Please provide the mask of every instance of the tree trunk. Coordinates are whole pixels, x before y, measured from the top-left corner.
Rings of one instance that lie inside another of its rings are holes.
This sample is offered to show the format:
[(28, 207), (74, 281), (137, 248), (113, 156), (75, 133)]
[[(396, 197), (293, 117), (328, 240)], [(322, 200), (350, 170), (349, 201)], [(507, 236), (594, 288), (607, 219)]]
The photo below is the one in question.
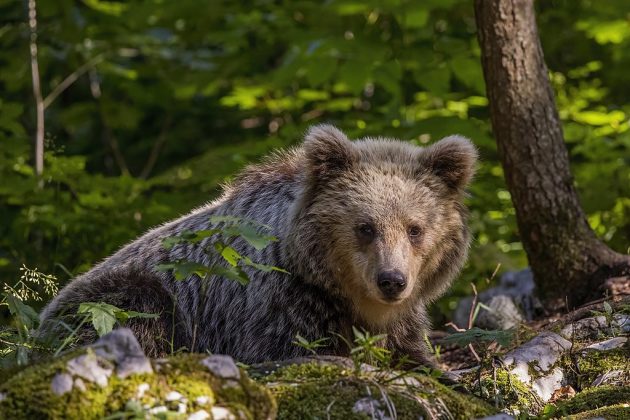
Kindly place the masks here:
[(475, 14), (493, 130), (506, 181), (515, 208), (520, 235), (538, 286), (548, 302), (563, 303), (566, 298), (572, 306), (581, 303), (593, 295), (608, 277), (629, 274), (630, 257), (615, 253), (598, 240), (588, 224), (580, 204), (569, 166), (569, 160), (536, 26), (533, 0), (475, 0)]

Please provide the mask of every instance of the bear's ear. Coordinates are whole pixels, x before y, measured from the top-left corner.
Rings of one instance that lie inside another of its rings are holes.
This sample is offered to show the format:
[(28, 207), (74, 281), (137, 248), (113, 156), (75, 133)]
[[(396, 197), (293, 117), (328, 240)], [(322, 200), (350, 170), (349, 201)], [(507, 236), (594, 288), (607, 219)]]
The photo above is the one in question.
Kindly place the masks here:
[(327, 124), (322, 124), (310, 128), (305, 137), (304, 144), (305, 153), (312, 174), (320, 177), (325, 178), (338, 174), (350, 168), (358, 157), (358, 152), (355, 147), (345, 134), (335, 127)]
[(452, 135), (444, 138), (423, 150), (422, 155), (422, 163), (424, 167), (424, 171), (428, 170), (443, 180), (449, 188), (456, 190), (465, 188), (470, 181), (475, 171), (475, 166), (478, 156), (477, 149), (469, 139), (458, 135)]

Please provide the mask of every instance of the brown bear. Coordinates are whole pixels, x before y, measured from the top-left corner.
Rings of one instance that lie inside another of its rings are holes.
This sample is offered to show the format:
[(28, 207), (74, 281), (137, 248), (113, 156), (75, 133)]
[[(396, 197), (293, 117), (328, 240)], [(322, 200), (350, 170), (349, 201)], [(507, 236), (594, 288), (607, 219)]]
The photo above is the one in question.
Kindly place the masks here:
[[(227, 354), (247, 364), (307, 355), (308, 350), (294, 344), (297, 334), (309, 340), (328, 338), (320, 352), (324, 354), (348, 355), (353, 326), (377, 334), (387, 334), (386, 345), (397, 356), (408, 356), (413, 362), (428, 363), (423, 336), (429, 327), (426, 306), (444, 293), (464, 264), (469, 246), (467, 212), (462, 201), (478, 155), (470, 140), (454, 135), (424, 148), (393, 139), (368, 138), (352, 142), (334, 126), (321, 125), (311, 128), (301, 146), (271, 156), (259, 164), (248, 166), (225, 190), (220, 198), (182, 217), (147, 232), (67, 285), (42, 313), (42, 333), (65, 332), (80, 302), (105, 302), (124, 309), (159, 314), (157, 319), (133, 319), (128, 323), (149, 355), (156, 356), (180, 349)], [(173, 273), (156, 270), (157, 265), (179, 260), (192, 261), (210, 266), (221, 262), (219, 255), (205, 251), (204, 243), (183, 243), (166, 250), (162, 239), (212, 227), (210, 216), (229, 215), (255, 220), (272, 227), (279, 240), (259, 251), (238, 237), (230, 245), (256, 262), (283, 268), (290, 274), (245, 269), (252, 281), (246, 285), (218, 276), (202, 279), (194, 274), (181, 281), (174, 280)], [(83, 326), (80, 341), (93, 341), (95, 332)]]

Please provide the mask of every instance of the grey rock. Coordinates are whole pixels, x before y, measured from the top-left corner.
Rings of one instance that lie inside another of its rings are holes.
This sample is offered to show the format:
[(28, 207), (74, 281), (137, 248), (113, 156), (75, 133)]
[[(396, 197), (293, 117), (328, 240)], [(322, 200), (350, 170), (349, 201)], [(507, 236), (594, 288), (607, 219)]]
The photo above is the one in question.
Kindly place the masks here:
[[(551, 332), (543, 332), (528, 342), (509, 352), (503, 358), (503, 362), (510, 372), (524, 383), (530, 386), (543, 401), (548, 401), (555, 390), (560, 388), (565, 383), (565, 376), (563, 371), (555, 366), (565, 352), (571, 348), (572, 344), (561, 336)], [(533, 378), (530, 369), (534, 366), (538, 366), (537, 373)]]
[(71, 375), (80, 377), (85, 380), (95, 383), (101, 387), (105, 387), (108, 383), (108, 380), (113, 371), (113, 367), (108, 363), (103, 363), (106, 362), (90, 351), (90, 352), (79, 356), (68, 361), (66, 366), (67, 370)]
[(630, 334), (630, 315), (624, 314), (615, 314), (613, 318), (613, 327), (621, 330), (619, 331), (626, 334)]
[(623, 385), (627, 384), (630, 379), (630, 372), (621, 370), (614, 370), (601, 374), (593, 381), (592, 386), (611, 385)]
[[(502, 275), (498, 286), (490, 288), (478, 294), (478, 302), (488, 306), (491, 311), (481, 308), (475, 322), (476, 326), (489, 329), (507, 329), (515, 326), (522, 322), (531, 320), (542, 305), (535, 295), (535, 284), (531, 270), (528, 268), (517, 272), (508, 272)], [(470, 296), (460, 300), (454, 314), (454, 323), (463, 328), (468, 327), (468, 321), (474, 297)]]
[(512, 420), (516, 419), (512, 416), (504, 413), (501, 413), (493, 415), (477, 419), (478, 420)]
[(0, 402), (4, 401), (7, 397), (6, 393), (0, 393)]
[(117, 377), (124, 378), (132, 374), (153, 373), (150, 361), (145, 355), (136, 338), (131, 330), (127, 328), (119, 328), (105, 335), (92, 345), (95, 354), (111, 362), (115, 365)]
[(356, 401), (351, 411), (356, 414), (362, 414), (367, 416), (370, 418), (383, 420), (391, 418), (386, 416), (384, 411), (381, 408), (381, 403), (377, 400), (370, 397), (366, 397), (360, 399)]
[(606, 318), (603, 316), (599, 316), (595, 317), (584, 318), (566, 325), (560, 332), (560, 335), (569, 340), (577, 340), (594, 339), (598, 337), (606, 326)]
[(614, 333), (621, 333), (626, 334), (630, 333), (630, 315), (622, 314), (614, 314), (610, 326), (605, 316), (601, 315), (594, 317), (584, 318), (566, 325), (560, 332), (563, 337), (570, 340), (594, 340), (599, 338), (603, 335), (611, 335)]
[(628, 337), (616, 337), (610, 339), (592, 344), (588, 346), (583, 349), (585, 351), (606, 351), (611, 350), (622, 347), (628, 341)]
[(226, 379), (233, 379), (237, 380), (240, 379), (240, 371), (231, 357), (226, 355), (211, 355), (202, 360), (201, 363), (207, 368), (215, 375), (218, 377)]
[(54, 376), (51, 382), (51, 388), (54, 394), (59, 395), (59, 396), (71, 391), (73, 387), (73, 380), (72, 376), (66, 373), (59, 373)]
[(505, 295), (497, 295), (489, 298), (484, 304), (487, 308), (481, 308), (475, 322), (478, 327), (492, 330), (497, 329), (508, 329), (516, 327), (521, 323), (525, 322), (525, 318), (519, 308), (517, 307), (513, 297)]

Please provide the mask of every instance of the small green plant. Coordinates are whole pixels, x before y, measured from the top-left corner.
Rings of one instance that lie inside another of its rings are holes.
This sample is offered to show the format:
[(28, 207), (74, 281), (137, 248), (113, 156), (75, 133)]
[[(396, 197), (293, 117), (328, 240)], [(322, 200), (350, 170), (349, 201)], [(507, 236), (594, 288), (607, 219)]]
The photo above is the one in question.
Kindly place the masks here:
[(226, 264), (221, 266), (217, 264), (209, 266), (192, 261), (184, 260), (179, 260), (169, 263), (158, 265), (157, 269), (163, 271), (172, 271), (176, 280), (182, 280), (194, 275), (204, 278), (214, 275), (221, 276), (244, 285), (248, 284), (250, 280), (243, 267), (249, 267), (265, 272), (275, 271), (289, 273), (278, 267), (253, 262), (249, 257), (241, 255), (236, 249), (229, 245), (233, 240), (239, 237), (257, 250), (261, 250), (278, 239), (270, 234), (270, 227), (248, 219), (230, 216), (213, 216), (209, 218), (210, 223), (217, 226), (210, 229), (195, 231), (187, 231), (177, 236), (163, 239), (163, 245), (166, 249), (170, 249), (179, 244), (200, 244), (208, 254), (217, 253)]
[(92, 325), (100, 337), (112, 331), (116, 323), (119, 323), (122, 327), (128, 319), (135, 318), (157, 318), (159, 314), (154, 314), (123, 310), (113, 305), (101, 302), (97, 303), (93, 302), (85, 302), (80, 304), (77, 313), (80, 314), (85, 314), (87, 319)]
[(350, 354), (357, 372), (359, 372), (362, 363), (370, 364), (379, 367), (384, 367), (389, 368), (392, 362), (392, 356), (391, 351), (382, 346), (388, 336), (384, 334), (372, 335), (367, 331), (359, 329), (353, 326), (354, 343), (355, 345), (351, 350)]
[(33, 332), (39, 325), (39, 318), (37, 312), (25, 302), (30, 301), (41, 301), (46, 297), (53, 297), (58, 290), (56, 277), (42, 273), (35, 269), (30, 269), (24, 265), (19, 269), (22, 273), (19, 280), (13, 285), (5, 284), (2, 289), (0, 306), (7, 306), (12, 317), (10, 326), (4, 327), (0, 330), (0, 359), (5, 366), (13, 364), (22, 365), (27, 364), (32, 350), (40, 346)]
[(441, 345), (437, 344), (433, 345), (429, 339), (428, 334), (424, 333), (423, 338), (427, 347), (431, 352), (434, 356), (438, 362), (441, 358)]
[(330, 339), (329, 337), (325, 337), (317, 339), (313, 341), (309, 341), (305, 338), (298, 334), (297, 334), (295, 339), (292, 343), (307, 350), (314, 355), (317, 355), (317, 349), (322, 348), (327, 346)]

